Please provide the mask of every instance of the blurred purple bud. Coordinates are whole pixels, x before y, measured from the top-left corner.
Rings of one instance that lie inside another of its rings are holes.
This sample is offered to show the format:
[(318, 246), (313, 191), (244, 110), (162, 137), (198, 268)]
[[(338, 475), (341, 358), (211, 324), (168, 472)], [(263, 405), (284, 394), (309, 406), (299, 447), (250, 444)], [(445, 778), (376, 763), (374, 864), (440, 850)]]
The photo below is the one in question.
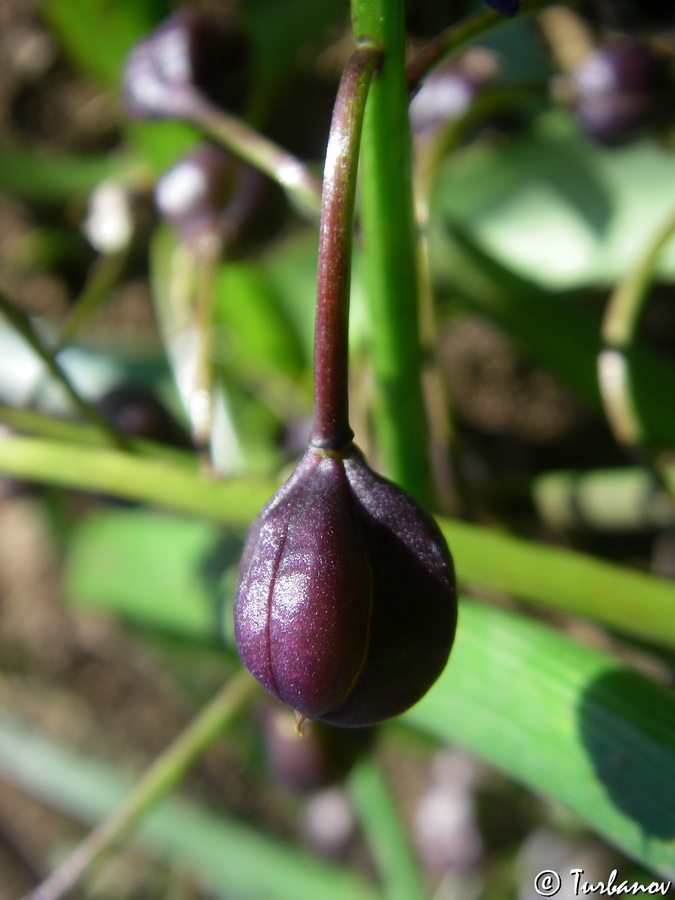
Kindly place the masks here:
[(191, 118), (195, 106), (205, 98), (214, 103), (239, 106), (243, 96), (249, 53), (247, 43), (239, 30), (228, 19), (209, 17), (194, 9), (185, 8), (174, 13), (134, 47), (127, 58), (123, 73), (123, 95), (126, 110), (131, 117), (143, 119)]
[(598, 47), (586, 57), (572, 75), (571, 80), (577, 118), (588, 135), (603, 143), (616, 144), (629, 139), (653, 121), (659, 108), (666, 79), (664, 61), (645, 45), (624, 40), (615, 43)]
[(107, 420), (126, 435), (157, 442), (165, 445), (191, 449), (192, 443), (187, 433), (152, 392), (139, 385), (123, 384), (109, 390), (100, 399), (97, 404), (98, 408)]
[(233, 190), (233, 183), (239, 165), (227, 151), (213, 144), (203, 144), (179, 159), (159, 180), (155, 188), (155, 201), (160, 215), (174, 227), (183, 241), (191, 242), (205, 232), (217, 231), (223, 210)]

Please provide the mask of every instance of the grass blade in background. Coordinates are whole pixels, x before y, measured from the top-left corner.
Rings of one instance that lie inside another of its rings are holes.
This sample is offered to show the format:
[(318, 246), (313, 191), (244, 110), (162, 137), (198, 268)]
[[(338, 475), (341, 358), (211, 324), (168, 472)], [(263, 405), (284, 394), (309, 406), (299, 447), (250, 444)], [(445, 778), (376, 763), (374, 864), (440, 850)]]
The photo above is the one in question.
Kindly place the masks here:
[[(460, 631), (451, 662), (438, 684), (402, 721), (442, 741), (461, 744), (533, 790), (557, 799), (576, 812), (591, 828), (645, 866), (668, 877), (675, 872), (675, 697), (672, 691), (641, 676), (605, 654), (576, 644), (556, 631), (516, 615), (466, 601), (460, 611)], [(91, 762), (71, 761), (53, 747), (3, 721), (0, 756), (3, 773), (44, 799), (90, 820), (103, 816), (112, 793), (111, 777)], [(203, 854), (203, 864), (222, 869), (242, 867), (236, 878), (259, 878), (267, 858), (272, 872), (277, 865), (267, 841), (256, 835), (253, 855), (246, 830), (237, 827), (234, 832), (183, 808), (162, 809), (150, 816), (142, 833), (158, 847), (194, 860)], [(298, 856), (289, 850), (278, 873), (291, 869)], [(308, 896), (294, 883), (295, 897)], [(288, 895), (276, 892), (261, 895), (269, 898)], [(217, 834), (221, 849), (212, 849)], [(280, 876), (272, 879), (280, 890)], [(233, 850), (231, 858), (222, 848)]]
[(136, 41), (157, 24), (162, 17), (168, 14), (170, 8), (167, 0), (146, 0), (142, 3), (113, 4), (105, 0), (79, 0), (78, 4), (66, 0), (40, 0), (39, 7), (42, 14), (59, 38), (68, 54), (81, 70), (92, 76), (107, 87), (118, 88), (119, 74), (126, 55)]
[[(439, 520), (454, 552), (460, 580), (498, 590), (529, 600), (591, 617), (631, 634), (671, 644), (675, 639), (675, 586), (667, 581), (567, 550), (547, 547), (466, 523)], [(185, 469), (159, 460), (147, 460), (118, 452), (31, 438), (5, 437), (0, 444), (0, 471), (22, 478), (117, 495), (186, 513), (203, 516), (235, 528), (247, 527), (277, 486), (272, 482), (258, 479), (240, 479), (212, 483)]]
[(675, 584), (628, 567), (609, 563), (592, 556), (552, 546), (547, 546), (470, 524), (440, 520), (441, 526), (454, 554), (460, 582), (491, 589), (575, 614), (592, 618), (625, 632), (675, 647)]
[(355, 806), (370, 849), (381, 875), (385, 900), (408, 900), (424, 897), (424, 892), (422, 875), (402, 822), (401, 810), (397, 809), (381, 768), (372, 755), (361, 759), (349, 777), (350, 795)]
[(461, 606), (459, 632), (449, 667), (431, 692), (403, 720), (445, 742), (458, 742), (530, 788), (557, 799), (577, 813), (596, 832), (647, 867), (668, 877), (675, 877), (675, 693), (625, 667), (610, 656), (576, 644), (558, 632), (526, 618), (467, 601)]
[[(363, 880), (346, 871), (263, 835), (260, 831), (182, 800), (169, 800), (148, 814), (139, 830), (139, 839), (151, 852), (188, 866), (205, 886), (212, 888), (224, 900), (236, 897), (242, 900), (364, 900), (376, 900), (378, 893)], [(109, 814), (130, 790), (132, 782), (102, 763), (75, 753), (39, 735), (8, 717), (0, 716), (0, 774), (33, 796), (91, 826)]]
[(41, 206), (73, 202), (74, 197), (88, 193), (100, 182), (109, 176), (128, 171), (132, 163), (131, 159), (123, 155), (99, 155), (40, 153), (30, 147), (3, 142), (0, 146), (0, 189), (23, 200), (35, 202)]
[(71, 535), (64, 578), (67, 597), (78, 606), (104, 610), (134, 624), (208, 643), (220, 638), (222, 625), (222, 605), (225, 579), (231, 592), (242, 549), (242, 540), (204, 520), (179, 518), (141, 509), (112, 510), (92, 514)]

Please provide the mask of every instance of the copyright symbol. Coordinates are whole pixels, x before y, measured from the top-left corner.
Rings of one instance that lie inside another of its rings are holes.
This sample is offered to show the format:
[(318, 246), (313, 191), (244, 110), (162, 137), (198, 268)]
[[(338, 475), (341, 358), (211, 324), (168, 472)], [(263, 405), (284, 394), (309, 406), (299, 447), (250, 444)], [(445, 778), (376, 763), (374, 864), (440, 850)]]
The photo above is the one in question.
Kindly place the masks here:
[(534, 887), (537, 894), (544, 897), (553, 897), (560, 891), (561, 885), (561, 878), (559, 874), (552, 870), (543, 870), (534, 878)]

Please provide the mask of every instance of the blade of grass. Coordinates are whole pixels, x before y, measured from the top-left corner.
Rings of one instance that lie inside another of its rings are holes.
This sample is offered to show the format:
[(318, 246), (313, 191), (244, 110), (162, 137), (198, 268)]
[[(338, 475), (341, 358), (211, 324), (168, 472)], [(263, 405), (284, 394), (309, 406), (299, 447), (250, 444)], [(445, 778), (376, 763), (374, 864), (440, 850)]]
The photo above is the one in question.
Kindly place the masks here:
[(129, 449), (129, 440), (105, 419), (96, 407), (82, 397), (65, 371), (60, 365), (55, 355), (40, 335), (28, 316), (0, 292), (0, 313), (35, 352), (42, 361), (50, 375), (59, 383), (79, 413), (106, 436), (114, 446), (124, 449)]
[(200, 477), (186, 468), (158, 459), (145, 459), (109, 449), (76, 446), (72, 444), (33, 438), (6, 436), (0, 440), (0, 469), (23, 478), (76, 489), (108, 494), (223, 520), (234, 526), (247, 526), (260, 508), (269, 498), (277, 487), (276, 483), (245, 479), (217, 482)]
[(244, 543), (237, 536), (224, 534), (222, 529), (203, 519), (186, 519), (140, 508), (130, 509), (104, 509), (92, 512), (69, 535), (64, 576), (64, 590), (68, 601), (80, 607), (101, 609), (142, 627), (206, 643), (219, 642), (222, 631), (221, 612), (222, 601), (226, 598), (224, 580), (232, 584)]
[(447, 670), (428, 695), (403, 720), (443, 741), (457, 742), (480, 755), (523, 784), (558, 800), (576, 812), (590, 827), (643, 865), (670, 878), (675, 872), (675, 693), (619, 664), (613, 657), (574, 643), (560, 633), (521, 616), (466, 601), (460, 610), (458, 638)]
[[(675, 870), (675, 698), (672, 691), (631, 671), (606, 654), (577, 644), (554, 630), (514, 614), (475, 603), (462, 602), (457, 643), (446, 672), (425, 699), (403, 718), (405, 723), (442, 741), (458, 742), (529, 787), (562, 801), (601, 835), (641, 863), (667, 877)], [(263, 877), (265, 869), (275, 889), (257, 896), (285, 896), (266, 841), (257, 836), (253, 858), (245, 827), (237, 826), (229, 834), (226, 820), (214, 846), (215, 833), (206, 835), (204, 826), (172, 804), (152, 814), (141, 834), (169, 852), (179, 846), (183, 857), (198, 858), (211, 876), (215, 865), (237, 870), (229, 876), (234, 879)], [(4, 720), (0, 740), (0, 764), (5, 773), (44, 799), (93, 819), (101, 816), (101, 776), (81, 781), (92, 769), (91, 760), (66, 773), (53, 767), (53, 756), (40, 754), (40, 742), (27, 735), (20, 744)], [(299, 882), (292, 885), (296, 897), (310, 896)], [(286, 873), (296, 857), (289, 851), (284, 864)], [(232, 888), (242, 883), (233, 879)]]
[(75, 849), (46, 880), (27, 896), (26, 900), (59, 900), (76, 887), (89, 872), (130, 834), (146, 814), (181, 781), (191, 767), (236, 718), (258, 688), (247, 672), (240, 671), (238, 675), (226, 684), (139, 778), (125, 798)]
[[(223, 814), (215, 814), (182, 799), (172, 799), (163, 802), (146, 816), (138, 831), (138, 840), (152, 852), (189, 867), (208, 889), (224, 900), (235, 896), (244, 900), (336, 900), (377, 900), (378, 893), (364, 880), (337, 866), (325, 863), (291, 846), (265, 836), (261, 831)], [(71, 751), (3, 714), (0, 718), (0, 773), (31, 795), (84, 823), (93, 824), (108, 816), (133, 785), (118, 772), (89, 756)]]
[(76, 5), (66, 0), (39, 0), (40, 12), (59, 38), (68, 54), (81, 70), (93, 76), (104, 86), (117, 87), (121, 65), (131, 46), (169, 12), (169, 4), (164, 0), (148, 0), (141, 4), (111, 4), (105, 0), (81, 0)]
[(440, 519), (440, 524), (456, 559), (458, 577), (462, 583), (487, 588), (571, 613), (593, 618), (621, 631), (671, 646), (675, 645), (675, 584), (627, 567), (608, 563), (585, 554), (539, 544), (477, 526)]
[(40, 205), (63, 204), (72, 201), (74, 196), (86, 194), (107, 177), (129, 171), (134, 163), (130, 155), (69, 155), (58, 153), (51, 147), (49, 154), (42, 153), (31, 147), (3, 141), (0, 151), (0, 188), (10, 194)]
[(425, 893), (421, 873), (411, 849), (410, 842), (403, 828), (400, 811), (396, 808), (389, 788), (377, 760), (371, 756), (366, 756), (356, 765), (349, 778), (350, 795), (356, 807), (360, 823), (381, 875), (384, 897), (388, 900), (407, 900), (424, 897)]
[[(626, 567), (606, 563), (580, 553), (544, 546), (478, 526), (438, 519), (453, 551), (460, 579), (466, 583), (508, 593), (541, 604), (595, 618), (622, 631), (666, 644), (675, 644), (675, 585)], [(212, 519), (228, 526), (247, 527), (278, 485), (259, 479), (239, 479), (221, 482), (205, 480), (193, 472), (161, 460), (144, 459), (119, 452), (31, 438), (7, 436), (0, 440), (0, 471), (29, 480), (36, 480), (71, 488), (106, 493)]]
[[(0, 403), (0, 422), (15, 431), (32, 436), (94, 447), (103, 447), (111, 445), (108, 436), (95, 426), (85, 423), (63, 419), (29, 409), (19, 408)], [(138, 438), (128, 438), (130, 448), (134, 454), (164, 459), (185, 467), (196, 469), (196, 459), (192, 453)]]

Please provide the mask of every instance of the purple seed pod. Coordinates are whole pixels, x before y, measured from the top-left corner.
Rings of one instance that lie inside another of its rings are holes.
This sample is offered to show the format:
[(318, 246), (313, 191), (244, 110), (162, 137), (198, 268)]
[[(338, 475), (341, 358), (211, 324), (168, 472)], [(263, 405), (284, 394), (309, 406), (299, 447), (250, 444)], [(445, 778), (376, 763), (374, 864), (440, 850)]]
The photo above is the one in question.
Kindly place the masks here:
[(648, 46), (625, 40), (596, 48), (572, 74), (572, 88), (575, 98), (575, 113), (582, 127), (588, 135), (602, 143), (617, 144), (632, 137), (656, 118), (666, 81), (666, 71), (663, 61)]
[(252, 674), (272, 694), (304, 716), (348, 728), (371, 725), (402, 713), (424, 695), (444, 669), (453, 642), (457, 614), (454, 570), (448, 547), (434, 520), (398, 487), (372, 472), (355, 446), (340, 453), (310, 446), (290, 478), (264, 508), (249, 531), (242, 561), (235, 605), (235, 631), (241, 659)]
[(509, 17), (513, 17), (519, 12), (520, 0), (487, 0), (488, 4), (502, 14)]
[(133, 48), (128, 57), (123, 71), (123, 94), (125, 107), (129, 115), (142, 120), (175, 118), (190, 120), (195, 106), (206, 100), (232, 109), (240, 106), (245, 94), (249, 48), (243, 36), (229, 19), (209, 17), (195, 9), (185, 8), (173, 14)]

